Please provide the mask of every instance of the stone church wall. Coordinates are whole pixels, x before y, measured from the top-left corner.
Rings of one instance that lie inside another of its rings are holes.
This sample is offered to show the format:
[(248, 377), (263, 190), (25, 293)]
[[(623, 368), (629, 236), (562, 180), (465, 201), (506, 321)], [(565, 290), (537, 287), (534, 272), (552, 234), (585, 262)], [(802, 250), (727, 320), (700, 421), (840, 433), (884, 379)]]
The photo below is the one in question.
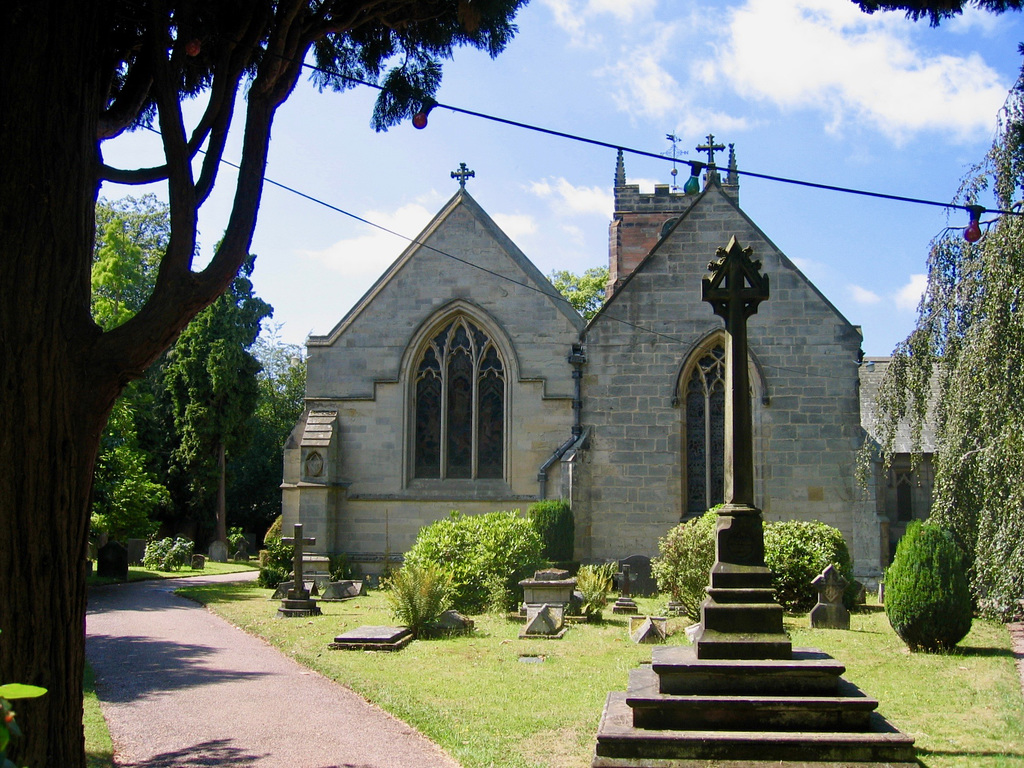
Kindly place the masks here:
[(713, 183), (618, 291), (584, 333), (588, 360), (584, 381), (584, 424), (592, 428), (590, 448), (582, 464), (585, 476), (574, 504), (585, 516), (577, 521), (577, 555), (600, 560), (635, 554), (657, 555), (657, 540), (682, 519), (682, 436), (684, 412), (679, 403), (679, 376), (693, 350), (724, 324), (701, 299), (701, 280), (714, 253), (735, 235), (743, 247), (752, 246), (771, 282), (771, 297), (748, 322), (749, 346), (761, 379), (755, 383), (755, 445), (756, 501), (768, 520), (788, 518), (823, 521), (842, 530), (861, 575), (878, 573), (878, 523), (873, 501), (855, 482), (856, 453), (862, 441), (857, 386), (857, 361), (862, 337), (740, 210), (718, 185)]

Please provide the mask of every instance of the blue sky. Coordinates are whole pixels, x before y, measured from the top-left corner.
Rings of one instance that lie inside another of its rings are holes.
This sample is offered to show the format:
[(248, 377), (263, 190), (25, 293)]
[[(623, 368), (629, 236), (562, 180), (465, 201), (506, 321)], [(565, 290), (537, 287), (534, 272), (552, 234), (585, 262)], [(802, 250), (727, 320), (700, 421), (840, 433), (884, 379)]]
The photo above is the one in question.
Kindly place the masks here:
[[(747, 0), (729, 3), (670, 0), (534, 0), (518, 15), (519, 35), (495, 61), (474, 50), (460, 50), (446, 66), (439, 102), (654, 153), (670, 150), (665, 134), (679, 135), (686, 159), (700, 159), (694, 148), (708, 133), (735, 146), (740, 170), (945, 202), (954, 196), (963, 173), (988, 150), (1006, 94), (1020, 72), (1024, 16), (970, 13), (937, 29), (895, 13), (864, 15), (848, 0)], [(375, 92), (365, 88), (322, 95), (304, 81), (278, 114), (271, 144), (268, 178), (413, 238), (458, 187), (449, 175), (462, 161), (477, 173), (466, 188), (544, 273), (563, 268), (578, 272), (607, 262), (607, 228), (611, 213), (615, 151), (514, 128), (436, 108), (422, 132), (408, 124), (377, 134), (368, 126)], [(923, 283), (928, 243), (946, 226), (966, 226), (967, 214), (741, 177), (740, 205), (852, 323), (863, 326), (866, 355), (885, 355), (911, 330)], [(268, 184), (251, 250), (258, 255), (254, 277), (257, 294), (273, 305), (282, 340), (301, 344), (308, 334), (327, 334), (408, 242)], [(228, 168), (200, 218), (202, 248), (207, 254), (220, 237), (230, 204), (232, 173)], [(155, 137), (142, 131), (104, 144), (105, 159), (117, 165), (151, 164), (159, 148)], [(671, 162), (625, 155), (627, 178), (645, 189), (670, 181)], [(104, 197), (163, 190), (103, 186)]]

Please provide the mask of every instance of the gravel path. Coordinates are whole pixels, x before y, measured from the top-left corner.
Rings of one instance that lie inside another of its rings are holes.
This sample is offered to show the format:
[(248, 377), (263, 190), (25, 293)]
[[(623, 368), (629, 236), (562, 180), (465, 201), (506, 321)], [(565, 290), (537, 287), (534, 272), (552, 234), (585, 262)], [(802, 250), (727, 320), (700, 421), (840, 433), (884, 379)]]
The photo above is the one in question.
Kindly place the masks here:
[(182, 768), (196, 766), (243, 766), (308, 768), (458, 768), (458, 764), (412, 728), (370, 704), (350, 690), (300, 666), (264, 642), (243, 632), (201, 607), (172, 593), (181, 586), (220, 580), (237, 580), (247, 573), (161, 581), (148, 581), (91, 590), (87, 618), (87, 657), (95, 670), (98, 696), (113, 739), (117, 766), (128, 768)]

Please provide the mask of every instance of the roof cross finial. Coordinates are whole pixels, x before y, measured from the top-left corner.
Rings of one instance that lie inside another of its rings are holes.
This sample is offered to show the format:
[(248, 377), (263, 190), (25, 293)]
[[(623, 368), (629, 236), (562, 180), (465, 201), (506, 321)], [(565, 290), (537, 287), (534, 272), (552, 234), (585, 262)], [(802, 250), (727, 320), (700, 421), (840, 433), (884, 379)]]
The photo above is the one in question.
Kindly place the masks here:
[(712, 168), (715, 167), (714, 154), (715, 150), (722, 150), (726, 149), (725, 144), (714, 144), (714, 135), (709, 133), (707, 137), (707, 144), (697, 146), (696, 149), (699, 152), (708, 152), (708, 167)]
[(469, 178), (475, 178), (475, 171), (468, 169), (467, 165), (462, 161), (459, 166), (458, 170), (451, 172), (451, 178), (458, 179), (461, 189), (465, 189), (466, 181)]

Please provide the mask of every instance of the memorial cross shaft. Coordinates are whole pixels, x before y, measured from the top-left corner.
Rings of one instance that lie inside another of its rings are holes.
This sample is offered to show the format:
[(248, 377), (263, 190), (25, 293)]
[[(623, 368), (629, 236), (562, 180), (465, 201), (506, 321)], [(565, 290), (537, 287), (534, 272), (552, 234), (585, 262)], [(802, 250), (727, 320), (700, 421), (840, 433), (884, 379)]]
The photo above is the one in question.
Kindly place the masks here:
[(303, 552), (304, 545), (312, 545), (316, 543), (316, 539), (312, 537), (302, 537), (303, 525), (300, 523), (294, 525), (294, 532), (292, 537), (285, 537), (281, 539), (282, 545), (294, 545), (293, 556), (293, 569), (294, 573), (293, 592), (297, 594), (305, 592), (303, 576)]
[(701, 605), (700, 628), (694, 641), (698, 659), (782, 659), (791, 657), (791, 643), (783, 628), (781, 606), (775, 603), (771, 572), (765, 565), (761, 511), (754, 506), (753, 432), (748, 365), (747, 320), (769, 296), (769, 279), (760, 273), (761, 262), (752, 259), (752, 248), (742, 248), (734, 235), (726, 247), (717, 249), (717, 259), (708, 265), (711, 274), (702, 280), (702, 300), (710, 303), (715, 314), (724, 319), (727, 338), (724, 479), (724, 504), (717, 513), (715, 556), (705, 602)]

